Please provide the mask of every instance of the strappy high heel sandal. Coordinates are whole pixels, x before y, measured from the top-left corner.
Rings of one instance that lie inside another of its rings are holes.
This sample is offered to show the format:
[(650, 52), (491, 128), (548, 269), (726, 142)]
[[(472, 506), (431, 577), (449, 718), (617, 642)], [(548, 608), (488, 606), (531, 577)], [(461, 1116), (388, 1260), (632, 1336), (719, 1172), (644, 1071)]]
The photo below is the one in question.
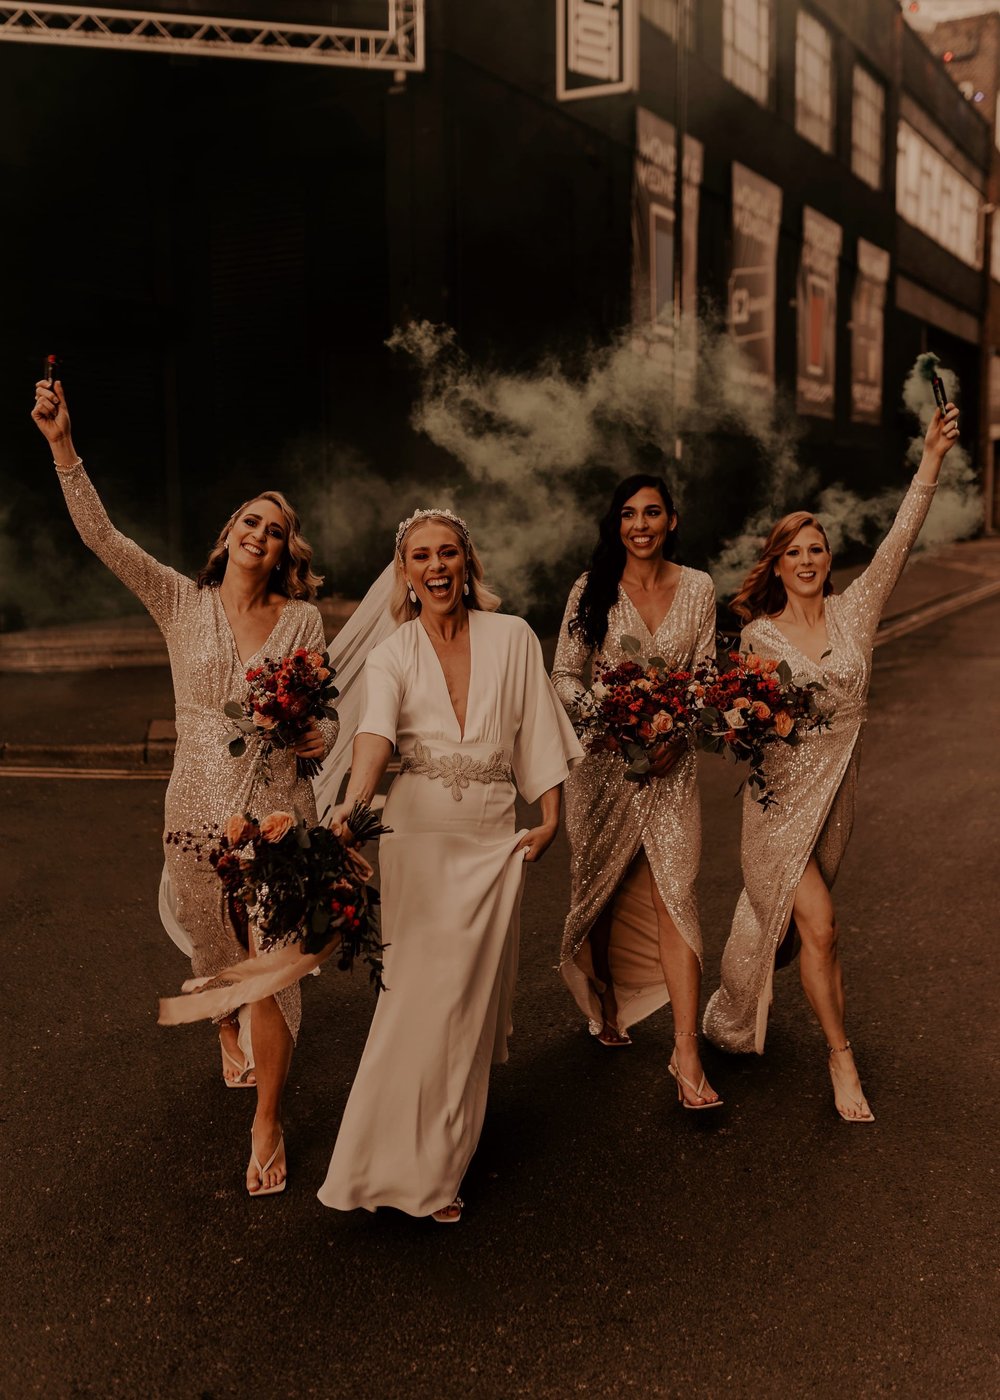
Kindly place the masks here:
[[(851, 1051), (851, 1043), (848, 1039), (843, 1047), (828, 1046), (829, 1056), (828, 1060), (834, 1092), (835, 1107), (842, 1120), (849, 1123), (869, 1123), (875, 1121), (875, 1117), (870, 1108), (862, 1090), (861, 1099), (849, 1098), (844, 1094), (842, 1106), (837, 1083), (833, 1076), (833, 1056)], [(846, 1106), (860, 1111), (850, 1113), (844, 1110)]]
[[(680, 1071), (676, 1061), (676, 1047), (668, 1065), (668, 1070), (676, 1082), (679, 1101), (686, 1110), (701, 1110), (717, 1108), (723, 1106), (723, 1100), (718, 1096), (700, 1103), (691, 1102), (685, 1097), (682, 1086), (686, 1086), (696, 1097), (702, 1098), (707, 1084), (706, 1076), (703, 1071), (698, 1087)], [(675, 1040), (681, 1037), (697, 1038), (697, 1032), (675, 1032)]]
[(279, 1194), (285, 1191), (287, 1183), (287, 1175), (279, 1182), (269, 1188), (263, 1185), (264, 1177), (273, 1164), (283, 1143), (283, 1132), (279, 1130), (279, 1136), (277, 1144), (267, 1161), (262, 1167), (257, 1157), (252, 1130), (251, 1134), (251, 1163), (257, 1172), (261, 1184), (256, 1191), (247, 1186), (248, 1195), (254, 1198)]
[[(452, 1224), (460, 1222), (464, 1203), (460, 1196), (456, 1196), (452, 1203), (431, 1214), (431, 1219), (440, 1224)], [(448, 1212), (458, 1212), (453, 1214)]]

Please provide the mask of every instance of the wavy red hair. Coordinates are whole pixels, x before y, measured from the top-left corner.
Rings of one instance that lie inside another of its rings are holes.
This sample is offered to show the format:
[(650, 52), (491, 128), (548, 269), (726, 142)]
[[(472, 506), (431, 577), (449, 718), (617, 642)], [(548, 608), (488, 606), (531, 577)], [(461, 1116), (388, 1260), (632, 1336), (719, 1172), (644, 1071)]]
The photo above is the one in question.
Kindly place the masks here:
[[(747, 575), (741, 587), (730, 602), (730, 608), (745, 624), (760, 616), (775, 616), (783, 610), (787, 602), (786, 589), (775, 571), (775, 561), (782, 555), (802, 529), (809, 527), (816, 529), (823, 539), (827, 552), (831, 554), (829, 540), (822, 524), (811, 512), (797, 511), (784, 516), (775, 523), (765, 541), (758, 559)], [(823, 595), (827, 596), (834, 591), (829, 573), (823, 585)]]

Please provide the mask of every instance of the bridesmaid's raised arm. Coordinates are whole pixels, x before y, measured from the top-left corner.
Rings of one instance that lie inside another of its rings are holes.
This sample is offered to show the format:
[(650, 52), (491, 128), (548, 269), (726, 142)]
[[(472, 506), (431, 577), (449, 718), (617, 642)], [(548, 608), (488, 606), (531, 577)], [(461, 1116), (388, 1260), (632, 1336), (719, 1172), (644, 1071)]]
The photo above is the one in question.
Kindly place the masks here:
[(872, 639), (883, 611), (900, 576), (925, 519), (935, 492), (944, 457), (958, 439), (958, 409), (950, 402), (944, 411), (937, 409), (927, 430), (921, 461), (889, 531), (865, 571), (850, 584), (843, 595), (843, 604), (856, 612), (858, 623)]
[(43, 380), (36, 384), (35, 404), (31, 417), (50, 445), (55, 466), (71, 517), (83, 542), (145, 606), (161, 629), (167, 629), (176, 618), (183, 596), (196, 587), (192, 581), (148, 555), (141, 547), (115, 528), (86, 472), (73, 442), (70, 419), (61, 381), (50, 382)]

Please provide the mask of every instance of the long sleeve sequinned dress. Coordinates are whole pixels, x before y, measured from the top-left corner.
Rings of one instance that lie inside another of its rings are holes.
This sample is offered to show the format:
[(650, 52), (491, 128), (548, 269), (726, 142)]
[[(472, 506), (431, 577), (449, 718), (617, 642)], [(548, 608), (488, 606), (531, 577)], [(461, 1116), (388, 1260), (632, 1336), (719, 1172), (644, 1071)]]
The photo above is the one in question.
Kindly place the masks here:
[(319, 1200), (340, 1210), (391, 1206), (415, 1216), (426, 1216), (453, 1202), (478, 1141), (485, 1115), (491, 1064), (505, 1062), (517, 963), (524, 856), (515, 827), (515, 788), (529, 803), (563, 782), (582, 751), (545, 674), (539, 642), (522, 619), (475, 610), (469, 613), (471, 667), (464, 733), (460, 730), (439, 659), (420, 620), (408, 621), (369, 654), (364, 673), (365, 696), (358, 732), (381, 735), (397, 747), (402, 759), (383, 811), (392, 833), (381, 838), (379, 852), (385, 980)]
[[(604, 909), (611, 905), (610, 966), (622, 1032), (669, 1001), (660, 961), (657, 923), (649, 881), (651, 876), (680, 934), (702, 962), (702, 943), (695, 887), (700, 862), (701, 824), (695, 752), (688, 748), (667, 776), (639, 785), (625, 779), (626, 765), (617, 754), (590, 754), (571, 774), (566, 785), (566, 825), (571, 848), (571, 907), (565, 924), (559, 970), (595, 1035), (604, 1020), (589, 945), (589, 932)], [(621, 585), (617, 603), (610, 609), (605, 643), (597, 655), (568, 626), (576, 614), (586, 574), (572, 588), (562, 625), (552, 673), (553, 684), (571, 718), (585, 686), (586, 667), (607, 668), (628, 659), (619, 642), (623, 634), (640, 639), (645, 656), (661, 655), (671, 668), (684, 668), (715, 654), (716, 598), (713, 582), (704, 572), (683, 568), (671, 608), (652, 636)]]
[[(216, 586), (198, 587), (192, 580), (155, 560), (113, 526), (83, 467), (58, 473), (69, 510), (82, 540), (144, 605), (166, 639), (175, 697), (177, 740), (173, 769), (165, 797), (165, 831), (197, 831), (203, 823), (223, 823), (233, 813), (248, 811), (259, 817), (274, 809), (295, 810), (312, 822), (317, 817), (311, 783), (297, 777), (295, 756), (289, 751), (275, 753), (271, 760), (273, 782), (264, 785), (252, 744), (241, 759), (231, 759), (224, 741), (232, 727), (222, 712), (226, 700), (240, 700), (247, 694), (246, 668), (266, 656), (276, 660), (301, 646), (323, 652), (325, 644), (321, 615), (311, 603), (289, 599), (266, 642), (250, 657), (241, 660)], [(226, 914), (221, 885), (210, 866), (165, 843), (165, 863), (177, 917), (190, 940), (194, 976), (214, 976), (245, 957)], [(300, 995), (297, 983), (276, 996), (293, 1038), (297, 1033), (300, 1017)], [(337, 733), (336, 722), (320, 721), (327, 752)]]
[(708, 1003), (704, 1019), (704, 1031), (715, 1044), (730, 1052), (763, 1053), (772, 991), (775, 954), (790, 924), (795, 891), (813, 854), (826, 885), (832, 887), (850, 837), (854, 814), (861, 736), (866, 715), (874, 642), (879, 620), (929, 509), (936, 487), (913, 481), (890, 530), (868, 568), (841, 594), (827, 597), (824, 610), (830, 649), (818, 663), (800, 653), (768, 617), (756, 618), (743, 629), (741, 648), (788, 662), (797, 682), (822, 681), (833, 713), (831, 729), (808, 732), (796, 746), (774, 745), (766, 750), (764, 773), (778, 803), (766, 811), (744, 791), (741, 857), (744, 884), (722, 960), (721, 984)]

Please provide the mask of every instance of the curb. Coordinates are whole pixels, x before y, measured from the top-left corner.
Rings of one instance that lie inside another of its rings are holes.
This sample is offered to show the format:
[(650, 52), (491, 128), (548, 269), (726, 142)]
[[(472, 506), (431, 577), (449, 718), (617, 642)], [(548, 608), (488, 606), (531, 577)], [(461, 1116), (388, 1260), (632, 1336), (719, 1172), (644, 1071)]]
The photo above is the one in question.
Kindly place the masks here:
[(0, 772), (22, 768), (43, 769), (68, 766), (86, 770), (128, 769), (147, 769), (151, 775), (169, 776), (172, 766), (174, 742), (147, 741), (140, 743), (103, 744), (25, 744), (6, 742), (0, 744)]
[(1000, 580), (992, 580), (975, 588), (962, 590), (888, 619), (879, 628), (876, 634), (875, 647), (879, 646), (936, 621), (951, 614), (1000, 594)]

